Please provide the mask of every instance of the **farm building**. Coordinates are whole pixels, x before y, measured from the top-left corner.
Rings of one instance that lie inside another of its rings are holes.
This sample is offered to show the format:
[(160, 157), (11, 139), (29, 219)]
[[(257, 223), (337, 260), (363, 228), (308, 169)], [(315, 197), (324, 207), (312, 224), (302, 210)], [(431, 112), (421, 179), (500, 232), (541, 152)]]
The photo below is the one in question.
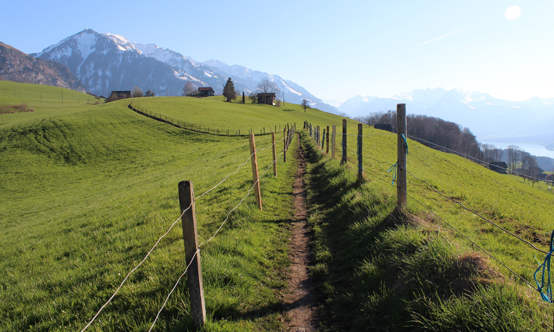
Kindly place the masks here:
[(200, 87), (199, 86), (198, 91), (200, 97), (214, 96), (214, 89), (213, 91), (212, 87)]
[(108, 96), (108, 98), (110, 101), (129, 98), (132, 98), (131, 91), (112, 91), (109, 98)]
[(508, 165), (504, 162), (492, 162), (489, 164), (489, 168), (494, 171), (502, 174), (506, 174), (506, 169), (507, 171)]
[(276, 97), (275, 93), (258, 93), (257, 96), (258, 100), (258, 104), (264, 104), (275, 105), (275, 101)]
[(391, 132), (392, 132), (392, 125), (390, 124), (375, 124), (374, 127), (376, 129), (385, 130)]

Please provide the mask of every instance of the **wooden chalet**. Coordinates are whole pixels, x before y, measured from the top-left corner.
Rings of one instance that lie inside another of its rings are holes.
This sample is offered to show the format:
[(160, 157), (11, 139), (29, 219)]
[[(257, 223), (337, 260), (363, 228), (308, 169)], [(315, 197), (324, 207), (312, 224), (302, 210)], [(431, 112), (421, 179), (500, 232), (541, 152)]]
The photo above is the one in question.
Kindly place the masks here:
[(376, 129), (385, 130), (391, 132), (393, 131), (392, 125), (390, 124), (375, 124), (374, 127)]
[(508, 166), (505, 162), (492, 162), (489, 164), (489, 168), (494, 171), (501, 174), (508, 174), (506, 173)]
[(276, 94), (274, 93), (258, 93), (257, 96), (258, 101), (257, 102), (258, 104), (262, 104), (275, 105)]
[(215, 93), (212, 87), (199, 87), (198, 89), (199, 97), (201, 97), (214, 96)]

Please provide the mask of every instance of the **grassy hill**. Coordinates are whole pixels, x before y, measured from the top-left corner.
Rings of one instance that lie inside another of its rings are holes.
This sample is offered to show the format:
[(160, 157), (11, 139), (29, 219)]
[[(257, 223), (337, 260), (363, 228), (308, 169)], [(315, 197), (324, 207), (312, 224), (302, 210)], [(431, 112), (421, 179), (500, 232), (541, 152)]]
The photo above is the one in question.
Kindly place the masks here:
[[(36, 112), (0, 114), (0, 243), (3, 249), (0, 255), (0, 299), (1, 330), (82, 330), (131, 269), (142, 260), (151, 247), (178, 217), (177, 182), (191, 179), (197, 196), (215, 186), (249, 157), (248, 138), (210, 135), (179, 129), (127, 109), (130, 99), (98, 105), (94, 97), (64, 89), (0, 81), (0, 105), (26, 103)], [(304, 131), (302, 143), (310, 158), (308, 188), (316, 264), (311, 270), (320, 282), (324, 329), (333, 330), (446, 330), (466, 326), (465, 330), (540, 330), (550, 325), (552, 309), (539, 301), (538, 292), (524, 287), (509, 272), (440, 220), (444, 219), (529, 281), (543, 255), (430, 190), (426, 184), (408, 175), (409, 205), (405, 215), (394, 214), (395, 190), (388, 168), (396, 160), (396, 136), (365, 127), (364, 145), (366, 182), (355, 182), (354, 136), (348, 136), (351, 163), (342, 166), (320, 153)], [(276, 178), (269, 172), (260, 179), (265, 211), (259, 212), (251, 195), (234, 211), (220, 233), (202, 249), (202, 265), (209, 322), (205, 331), (281, 330), (282, 294), (286, 279), (292, 183), (296, 165), (290, 157), (286, 164), (280, 159)], [(460, 157), (435, 151), (409, 140), (408, 170), (437, 190), (460, 201), (545, 251), (552, 227), (554, 195), (543, 187), (523, 183), (519, 178), (497, 174)], [(175, 226), (88, 329), (93, 331), (148, 330), (167, 295), (185, 268), (181, 228)], [(203, 127), (258, 132), (295, 122), (300, 130), (304, 119), (321, 126), (341, 125), (341, 117), (287, 103), (283, 108), (252, 104), (224, 103), (220, 97), (204, 98), (169, 97), (132, 99), (134, 107)], [(249, 161), (220, 186), (196, 202), (200, 241), (208, 239), (249, 190), (252, 180)], [(183, 285), (172, 295), (154, 330), (192, 329), (187, 289)], [(271, 166), (271, 148), (258, 153), (260, 172)], [(257, 136), (257, 148), (270, 147), (270, 136)], [(357, 122), (348, 120), (348, 133), (354, 133)]]

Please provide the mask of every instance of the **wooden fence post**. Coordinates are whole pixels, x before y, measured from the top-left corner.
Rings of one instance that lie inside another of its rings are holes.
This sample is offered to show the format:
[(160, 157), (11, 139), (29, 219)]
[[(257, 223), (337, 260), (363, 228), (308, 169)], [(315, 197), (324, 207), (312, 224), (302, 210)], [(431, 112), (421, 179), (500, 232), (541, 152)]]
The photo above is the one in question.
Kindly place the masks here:
[(324, 150), (325, 146), (325, 139), (326, 133), (325, 129), (323, 129), (323, 133), (321, 141), (321, 149)]
[(330, 153), (329, 152), (329, 126), (327, 126), (326, 142), (326, 154)]
[(194, 194), (193, 185), (191, 181), (181, 181), (178, 185), (180, 208), (182, 215), (182, 220), (183, 238), (185, 247), (186, 263), (188, 267), (188, 283), (191, 305), (191, 314), (194, 322), (197, 327), (203, 326), (206, 321), (206, 313), (202, 278), (200, 254), (198, 250), (198, 242), (197, 227), (195, 211)]
[(363, 165), (362, 156), (363, 158), (362, 151), (363, 143), (362, 139), (363, 131), (363, 126), (360, 122), (360, 124), (358, 124), (358, 139), (357, 143), (358, 147), (358, 180), (361, 181), (363, 180)]
[(397, 207), (401, 208), (406, 206), (407, 202), (407, 176), (406, 172), (407, 162), (407, 148), (405, 142), (407, 134), (407, 130), (406, 109), (405, 104), (397, 104), (397, 178)]
[(286, 162), (286, 150), (287, 148), (286, 143), (287, 145), (286, 140), (286, 129), (285, 127), (283, 131), (284, 139), (284, 147), (283, 152), (284, 150), (283, 154), (284, 162)]
[(334, 159), (335, 159), (336, 141), (336, 126), (337, 125), (333, 124), (333, 128), (331, 142), (332, 140), (332, 146), (331, 150), (332, 154), (331, 158)]
[(277, 176), (277, 170), (276, 153), (275, 135), (275, 132), (272, 132), (272, 136), (273, 150), (273, 166), (274, 176)]
[(347, 123), (346, 119), (343, 119), (342, 126), (343, 127), (342, 130), (343, 131), (342, 136), (342, 152), (341, 165), (346, 163), (347, 161), (347, 153), (346, 155), (347, 149)]
[(256, 156), (255, 139), (253, 132), (250, 136), (250, 151), (252, 156), (251, 158), (252, 170), (255, 194), (258, 207), (262, 210), (262, 205), (260, 187), (258, 170), (257, 155)]

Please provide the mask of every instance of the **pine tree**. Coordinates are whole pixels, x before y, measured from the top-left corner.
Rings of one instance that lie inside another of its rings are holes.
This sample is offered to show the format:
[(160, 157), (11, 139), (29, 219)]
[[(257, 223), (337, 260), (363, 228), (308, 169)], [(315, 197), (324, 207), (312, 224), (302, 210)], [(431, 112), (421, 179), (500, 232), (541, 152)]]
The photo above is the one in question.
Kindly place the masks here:
[(231, 78), (229, 78), (225, 86), (223, 91), (223, 95), (225, 96), (227, 102), (231, 102), (231, 100), (235, 100), (236, 98), (236, 92), (234, 87), (234, 83), (232, 82)]

